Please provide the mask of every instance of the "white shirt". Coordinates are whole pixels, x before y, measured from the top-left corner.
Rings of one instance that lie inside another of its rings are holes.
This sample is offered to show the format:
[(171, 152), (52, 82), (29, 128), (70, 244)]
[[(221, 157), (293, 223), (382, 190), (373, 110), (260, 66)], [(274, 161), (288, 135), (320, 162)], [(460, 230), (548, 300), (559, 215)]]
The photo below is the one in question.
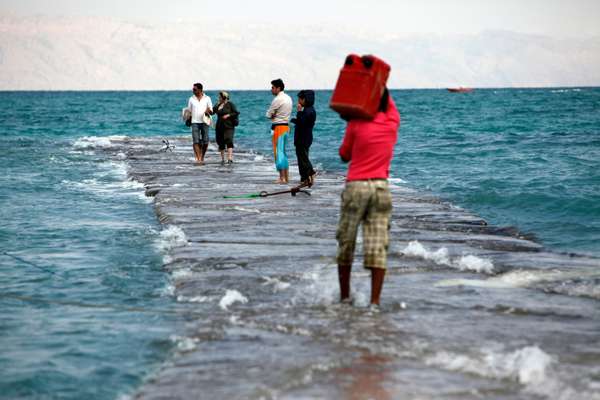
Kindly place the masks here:
[(272, 101), (271, 105), (266, 114), (267, 118), (270, 118), (273, 124), (284, 123), (288, 123), (292, 112), (293, 103), (290, 96), (281, 91)]
[(204, 114), (208, 109), (212, 109), (212, 102), (209, 96), (205, 94), (199, 99), (194, 95), (191, 96), (188, 102), (188, 107), (186, 107), (190, 110), (192, 117), (192, 123), (201, 123), (210, 124), (211, 119)]

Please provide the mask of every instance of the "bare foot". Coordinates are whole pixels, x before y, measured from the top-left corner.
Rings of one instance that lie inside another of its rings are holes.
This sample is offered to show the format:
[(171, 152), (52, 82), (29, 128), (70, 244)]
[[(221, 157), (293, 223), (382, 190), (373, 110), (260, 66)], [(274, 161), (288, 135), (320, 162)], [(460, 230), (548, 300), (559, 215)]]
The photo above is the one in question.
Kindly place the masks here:
[(316, 173), (314, 174), (310, 176), (309, 175), (308, 182), (308, 186), (311, 187), (312, 187), (312, 184), (313, 186), (315, 181), (316, 175)]

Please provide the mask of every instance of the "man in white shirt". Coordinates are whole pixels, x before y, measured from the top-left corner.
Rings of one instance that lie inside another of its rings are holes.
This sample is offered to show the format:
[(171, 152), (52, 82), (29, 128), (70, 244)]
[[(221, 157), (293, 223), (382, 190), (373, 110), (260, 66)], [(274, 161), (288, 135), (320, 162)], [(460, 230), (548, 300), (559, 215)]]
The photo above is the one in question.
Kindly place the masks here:
[(273, 149), (276, 169), (279, 171), (279, 178), (277, 183), (286, 185), (289, 181), (289, 164), (286, 152), (286, 147), (289, 130), (288, 124), (291, 116), (293, 103), (291, 97), (284, 93), (284, 82), (280, 79), (276, 79), (271, 82), (271, 93), (275, 96), (266, 114), (267, 118), (271, 119), (272, 139)]
[(211, 121), (210, 114), (212, 114), (212, 102), (209, 96), (205, 95), (203, 92), (203, 86), (200, 82), (193, 85), (193, 96), (190, 97), (187, 107), (191, 114), (191, 125), (193, 142), (193, 146), (196, 162), (200, 164), (204, 164), (204, 157), (208, 147), (209, 139), (208, 131)]

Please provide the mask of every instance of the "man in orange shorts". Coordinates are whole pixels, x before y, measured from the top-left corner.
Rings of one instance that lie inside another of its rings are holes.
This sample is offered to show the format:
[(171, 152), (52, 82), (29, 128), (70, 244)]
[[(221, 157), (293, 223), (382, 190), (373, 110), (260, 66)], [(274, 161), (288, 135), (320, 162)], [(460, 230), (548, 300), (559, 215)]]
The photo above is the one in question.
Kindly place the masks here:
[(286, 148), (289, 129), (289, 122), (292, 111), (292, 107), (293, 103), (291, 97), (284, 92), (285, 85), (281, 79), (276, 79), (271, 82), (271, 93), (275, 96), (266, 114), (267, 118), (271, 119), (272, 138), (275, 166), (279, 173), (279, 178), (277, 183), (284, 184), (289, 183), (289, 164), (286, 152)]

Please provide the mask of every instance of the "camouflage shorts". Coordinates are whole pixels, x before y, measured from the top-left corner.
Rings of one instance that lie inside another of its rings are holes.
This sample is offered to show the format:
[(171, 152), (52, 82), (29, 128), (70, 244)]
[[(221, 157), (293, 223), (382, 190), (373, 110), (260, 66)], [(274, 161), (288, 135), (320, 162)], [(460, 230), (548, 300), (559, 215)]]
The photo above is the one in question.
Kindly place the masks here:
[(339, 265), (351, 265), (353, 261), (358, 227), (362, 222), (364, 263), (365, 268), (380, 268), (385, 269), (387, 264), (387, 252), (389, 241), (390, 218), (392, 209), (392, 198), (386, 180), (364, 180), (348, 182), (342, 194), (341, 211), (338, 229), (336, 235), (338, 242), (338, 248), (337, 261)]

